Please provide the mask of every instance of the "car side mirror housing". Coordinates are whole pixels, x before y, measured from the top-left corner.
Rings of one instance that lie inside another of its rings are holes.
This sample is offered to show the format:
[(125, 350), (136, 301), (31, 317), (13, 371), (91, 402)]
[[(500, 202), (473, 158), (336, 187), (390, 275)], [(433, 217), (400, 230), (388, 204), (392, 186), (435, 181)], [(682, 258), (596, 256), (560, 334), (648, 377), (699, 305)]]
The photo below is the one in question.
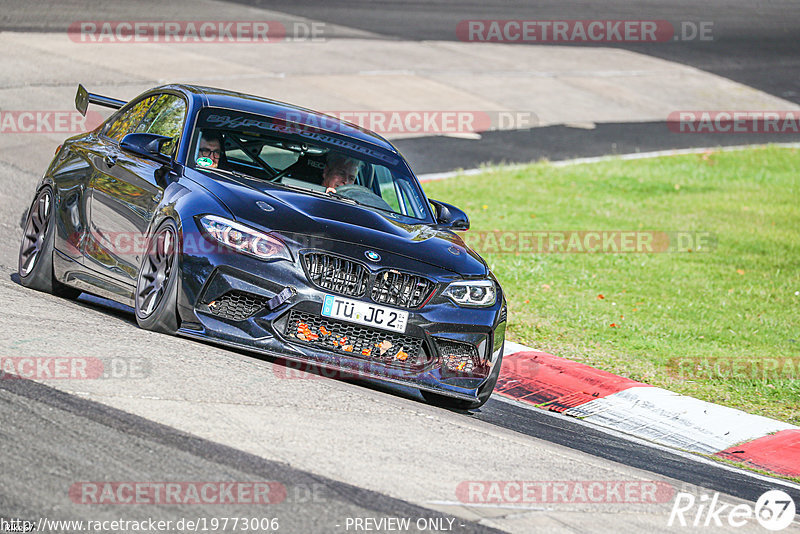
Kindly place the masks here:
[(171, 137), (147, 133), (129, 133), (123, 137), (120, 143), (120, 148), (126, 151), (154, 161), (163, 165), (172, 165), (172, 157), (161, 153), (161, 149), (165, 143), (171, 141)]
[(449, 228), (456, 231), (465, 231), (469, 229), (470, 225), (469, 220), (465, 212), (456, 207), (446, 203), (434, 200), (429, 200), (435, 210), (436, 219), (438, 224)]
[(76, 108), (82, 116), (85, 116), (88, 108), (89, 102), (89, 94), (87, 90), (79, 83), (75, 99)]

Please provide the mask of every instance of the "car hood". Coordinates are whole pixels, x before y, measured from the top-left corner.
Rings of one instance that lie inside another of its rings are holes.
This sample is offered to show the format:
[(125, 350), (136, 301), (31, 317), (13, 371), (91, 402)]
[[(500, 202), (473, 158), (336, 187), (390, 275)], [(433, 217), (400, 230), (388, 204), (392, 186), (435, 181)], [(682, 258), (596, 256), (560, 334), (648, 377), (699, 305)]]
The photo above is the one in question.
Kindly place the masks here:
[(431, 224), (408, 224), (390, 217), (388, 212), (381, 212), (345, 202), (296, 191), (260, 181), (229, 177), (220, 173), (213, 178), (195, 170), (191, 176), (223, 202), (234, 216), (240, 222), (291, 236), (305, 236), (312, 239), (306, 241), (313, 246), (314, 238), (352, 243), (375, 250), (399, 255), (467, 277), (488, 275), (488, 268), (480, 256), (468, 247), (460, 237), (454, 233)]

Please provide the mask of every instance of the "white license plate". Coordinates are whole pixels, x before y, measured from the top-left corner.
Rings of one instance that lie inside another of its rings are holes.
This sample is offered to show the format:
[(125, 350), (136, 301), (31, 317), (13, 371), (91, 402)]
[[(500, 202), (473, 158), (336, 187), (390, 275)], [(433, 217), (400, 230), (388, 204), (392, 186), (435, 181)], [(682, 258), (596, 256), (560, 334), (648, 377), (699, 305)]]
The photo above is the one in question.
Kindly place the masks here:
[(408, 312), (391, 308), (331, 295), (325, 295), (321, 314), (324, 316), (401, 333), (405, 333), (408, 317)]

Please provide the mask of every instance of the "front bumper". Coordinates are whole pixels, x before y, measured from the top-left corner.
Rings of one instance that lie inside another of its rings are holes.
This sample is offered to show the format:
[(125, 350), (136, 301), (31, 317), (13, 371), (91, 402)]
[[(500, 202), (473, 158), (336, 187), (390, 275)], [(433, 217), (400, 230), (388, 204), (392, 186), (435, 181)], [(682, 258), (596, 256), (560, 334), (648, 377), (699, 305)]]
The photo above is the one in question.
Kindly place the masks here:
[[(448, 281), (437, 277), (437, 286), (428, 302), (419, 309), (402, 309), (409, 314), (406, 332), (399, 334), (321, 317), (322, 303), (327, 292), (310, 283), (300, 264), (300, 259), (267, 263), (248, 257), (219, 251), (201, 256), (183, 254), (181, 261), (183, 276), (178, 308), (183, 322), (179, 334), (337, 371), (341, 376), (379, 380), (408, 386), (466, 400), (474, 400), (496, 365), (501, 364), (505, 327), (505, 301), (500, 290), (496, 304), (489, 308), (460, 308), (439, 294)], [(374, 346), (367, 356), (360, 349), (368, 346), (366, 341), (348, 352), (331, 340), (345, 332), (350, 340), (365, 338), (371, 342), (389, 341), (392, 348), (382, 353)], [(319, 319), (331, 338), (310, 341), (297, 336), (298, 323), (302, 322), (319, 334), (319, 326), (310, 322), (315, 318)], [(291, 288), (292, 297), (271, 309), (266, 303), (287, 288)], [(404, 360), (396, 358), (400, 346), (411, 355)], [(413, 341), (418, 350), (414, 352), (408, 349)], [(370, 302), (368, 295), (357, 299)]]

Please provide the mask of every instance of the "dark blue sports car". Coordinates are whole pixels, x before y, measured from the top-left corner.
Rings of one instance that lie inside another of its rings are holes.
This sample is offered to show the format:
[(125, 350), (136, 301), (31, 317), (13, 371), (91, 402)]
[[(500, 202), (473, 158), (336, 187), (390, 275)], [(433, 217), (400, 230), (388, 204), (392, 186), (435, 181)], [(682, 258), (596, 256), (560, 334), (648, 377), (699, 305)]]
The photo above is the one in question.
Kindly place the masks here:
[(77, 89), (76, 105), (84, 115), (90, 102), (118, 110), (96, 130), (68, 139), (57, 151), (37, 190), (27, 217), (19, 257), (19, 276), (24, 286), (71, 298), (86, 292), (132, 306), (141, 328), (210, 341), (340, 371), (350, 375), (417, 387), (429, 402), (459, 409), (477, 408), (489, 399), (501, 367), (507, 307), (501, 288), (484, 261), (455, 232), (469, 229), (467, 215), (449, 204), (427, 199), (415, 175), (398, 151), (382, 137), (329, 116), (259, 97), (204, 87), (170, 85), (154, 88), (128, 103)]

